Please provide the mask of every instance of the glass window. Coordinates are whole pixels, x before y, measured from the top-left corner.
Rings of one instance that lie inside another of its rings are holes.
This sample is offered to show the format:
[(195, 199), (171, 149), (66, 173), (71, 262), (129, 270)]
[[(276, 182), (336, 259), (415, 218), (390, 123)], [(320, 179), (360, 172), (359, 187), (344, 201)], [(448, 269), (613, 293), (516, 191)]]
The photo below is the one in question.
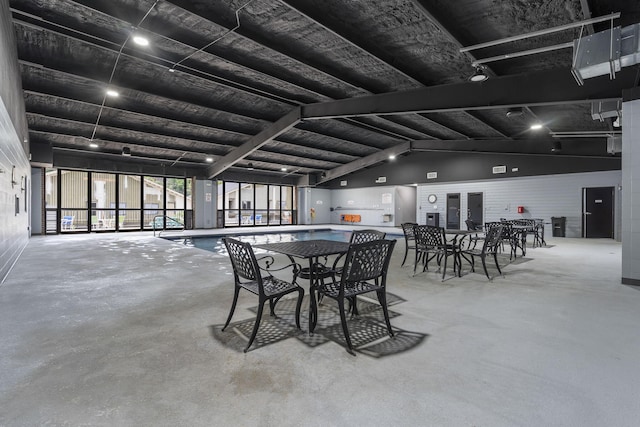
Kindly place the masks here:
[(116, 199), (116, 175), (104, 173), (91, 173), (91, 207), (90, 226), (92, 230), (103, 229), (115, 229), (115, 218), (113, 210)]
[(224, 192), (223, 192), (226, 205), (224, 225), (227, 226), (239, 226), (241, 217), (239, 210), (239, 202), (240, 196), (239, 191), (240, 187), (238, 183), (232, 182), (225, 182), (224, 185)]
[(140, 209), (141, 191), (141, 177), (133, 175), (120, 175), (119, 184), (119, 192), (120, 204), (122, 208), (133, 209)]

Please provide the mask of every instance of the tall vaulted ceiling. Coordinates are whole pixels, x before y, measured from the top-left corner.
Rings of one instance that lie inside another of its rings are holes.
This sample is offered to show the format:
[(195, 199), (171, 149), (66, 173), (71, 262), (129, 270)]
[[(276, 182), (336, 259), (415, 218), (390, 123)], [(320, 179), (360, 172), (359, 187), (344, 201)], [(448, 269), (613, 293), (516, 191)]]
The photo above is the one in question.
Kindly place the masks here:
[[(541, 153), (550, 151), (554, 141), (562, 141), (563, 155), (607, 156), (606, 138), (619, 132), (609, 119), (593, 120), (592, 101), (619, 99), (622, 89), (637, 85), (636, 65), (620, 70), (614, 79), (603, 75), (578, 84), (571, 72), (574, 49), (562, 48), (484, 62), (489, 79), (480, 83), (470, 82), (474, 61), (564, 44), (617, 25), (623, 27), (640, 22), (640, 2), (593, 0), (470, 0), (448, 1), (404, 0), (197, 0), (10, 0), (17, 43), (31, 143), (50, 147), (60, 166), (72, 167), (74, 160), (104, 167), (120, 163), (181, 166), (208, 177), (257, 175), (294, 178), (301, 184), (327, 181), (381, 161), (388, 155), (423, 150)], [(561, 26), (619, 12), (619, 18), (463, 52), (461, 48)], [(149, 46), (140, 46), (132, 41), (135, 34), (148, 38)], [(536, 134), (528, 128), (535, 121), (544, 125)], [(108, 88), (119, 92), (117, 97), (105, 96)], [(131, 151), (131, 156), (122, 156), (123, 147)]]

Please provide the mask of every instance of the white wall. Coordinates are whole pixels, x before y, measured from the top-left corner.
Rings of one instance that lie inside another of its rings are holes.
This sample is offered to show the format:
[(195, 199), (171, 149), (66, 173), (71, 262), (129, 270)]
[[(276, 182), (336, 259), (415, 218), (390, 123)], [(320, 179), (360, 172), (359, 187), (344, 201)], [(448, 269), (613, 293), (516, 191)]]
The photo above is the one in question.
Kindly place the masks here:
[[(30, 214), (25, 209), (25, 199), (30, 201), (30, 185), (24, 186), (25, 179), (30, 183), (31, 179), (30, 165), (23, 149), (22, 142), (17, 134), (3, 102), (0, 98), (0, 234), (0, 283), (3, 281), (15, 261), (28, 242), (29, 234)], [(16, 197), (19, 201), (18, 212), (16, 214)], [(31, 209), (28, 202), (27, 207)]]
[[(581, 237), (582, 217), (582, 189), (588, 187), (615, 187), (615, 236), (619, 240), (621, 232), (621, 200), (619, 188), (621, 184), (622, 171), (597, 172), (514, 178), (499, 180), (420, 185), (418, 189), (416, 216), (418, 224), (425, 224), (427, 212), (440, 212), (440, 226), (446, 221), (446, 193), (461, 193), (461, 213), (465, 213), (467, 208), (467, 194), (473, 192), (483, 192), (484, 215), (483, 222), (498, 221), (502, 218), (512, 219), (525, 218), (541, 218), (550, 223), (551, 217), (567, 217), (566, 237)], [(434, 194), (438, 197), (435, 204), (428, 203), (427, 198), (429, 194)], [(525, 206), (525, 213), (517, 214), (517, 206)], [(547, 223), (545, 232), (552, 235), (551, 226)], [(465, 229), (464, 222), (466, 216), (461, 214), (461, 227)]]
[[(330, 210), (331, 206), (331, 190), (314, 188), (298, 188), (298, 224), (329, 224), (331, 221), (331, 214)], [(312, 218), (311, 213), (311, 208), (315, 209), (315, 217)]]
[(623, 248), (622, 253), (622, 283), (640, 285), (640, 184), (633, 182), (640, 180), (640, 99), (623, 103), (623, 121), (622, 151), (623, 209), (622, 220), (623, 224), (622, 235)]
[[(395, 211), (395, 199), (396, 195), (394, 186), (386, 186), (384, 187), (376, 187), (352, 189), (336, 190), (331, 190), (331, 206), (334, 210), (331, 214), (331, 223), (336, 224), (341, 224), (341, 215), (348, 214), (361, 215), (361, 222), (357, 225), (380, 226), (394, 226), (393, 219)], [(385, 215), (391, 215), (392, 221), (390, 222), (385, 221)]]

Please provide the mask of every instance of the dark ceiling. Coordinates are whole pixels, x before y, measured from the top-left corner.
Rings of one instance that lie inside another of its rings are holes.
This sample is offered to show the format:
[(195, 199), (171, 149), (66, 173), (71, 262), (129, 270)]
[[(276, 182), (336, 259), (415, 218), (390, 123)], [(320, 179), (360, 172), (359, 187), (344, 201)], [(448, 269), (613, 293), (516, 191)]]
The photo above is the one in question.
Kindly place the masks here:
[[(468, 82), (476, 60), (570, 42), (580, 37), (580, 27), (461, 53), (460, 48), (620, 12), (613, 25), (623, 27), (640, 22), (640, 1), (581, 0), (567, 1), (477, 0), (441, 1), (409, 0), (243, 0), (207, 1), (163, 0), (10, 0), (17, 42), (31, 143), (53, 147), (54, 166), (72, 167), (74, 162), (106, 168), (119, 164), (179, 166), (210, 178), (252, 175), (294, 178), (300, 185), (324, 182), (385, 160), (390, 153), (400, 155), (419, 150), (549, 153), (555, 139), (562, 142), (562, 156), (607, 156), (606, 137), (616, 132), (611, 119), (593, 120), (591, 100), (620, 98), (622, 89), (637, 85), (636, 66), (624, 68), (613, 81), (607, 76), (589, 79), (580, 87), (571, 74), (573, 48), (566, 48), (485, 63), (489, 80), (481, 83)], [(612, 20), (585, 26), (583, 36), (609, 28)], [(134, 33), (148, 37), (149, 45), (142, 48), (131, 41)], [(536, 134), (528, 128), (536, 120), (545, 124)], [(520, 106), (522, 115), (507, 117), (508, 110)], [(119, 92), (118, 98), (104, 95), (108, 87)], [(130, 158), (121, 155), (124, 147), (131, 151)]]

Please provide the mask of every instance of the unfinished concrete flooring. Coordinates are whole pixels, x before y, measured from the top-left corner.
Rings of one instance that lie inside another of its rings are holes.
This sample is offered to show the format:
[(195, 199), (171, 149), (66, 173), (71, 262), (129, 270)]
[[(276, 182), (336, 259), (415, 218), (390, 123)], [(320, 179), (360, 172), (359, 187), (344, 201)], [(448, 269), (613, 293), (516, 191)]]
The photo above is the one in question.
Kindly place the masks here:
[[(393, 306), (392, 326), (420, 338), (400, 350), (350, 356), (337, 340), (314, 341), (300, 331), (274, 332), (268, 320), (258, 334), (258, 346), (244, 355), (242, 337), (237, 331), (219, 332), (230, 308), (233, 286), (228, 258), (142, 233), (33, 237), (0, 290), (0, 425), (195, 426), (227, 425), (256, 426), (390, 426), (637, 426), (640, 414), (640, 289), (620, 284), (621, 245), (611, 240), (548, 239), (549, 247), (530, 249), (525, 257), (504, 266), (505, 276), (488, 281), (481, 270), (448, 280), (442, 282), (434, 269), (412, 277), (412, 266), (400, 267), (404, 250), (402, 242), (396, 246), (389, 278), (389, 291), (403, 301)], [(256, 299), (242, 293), (233, 322), (253, 321)]]

